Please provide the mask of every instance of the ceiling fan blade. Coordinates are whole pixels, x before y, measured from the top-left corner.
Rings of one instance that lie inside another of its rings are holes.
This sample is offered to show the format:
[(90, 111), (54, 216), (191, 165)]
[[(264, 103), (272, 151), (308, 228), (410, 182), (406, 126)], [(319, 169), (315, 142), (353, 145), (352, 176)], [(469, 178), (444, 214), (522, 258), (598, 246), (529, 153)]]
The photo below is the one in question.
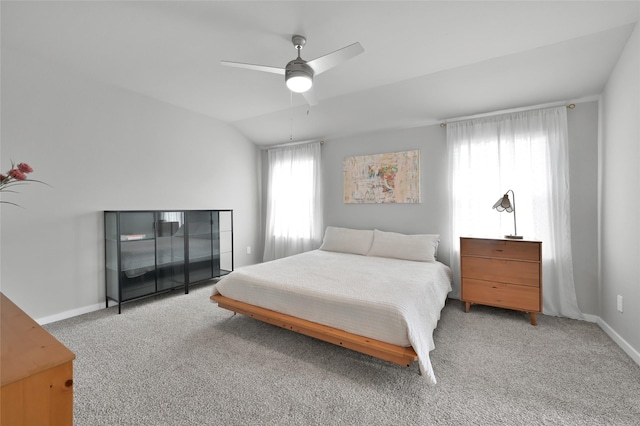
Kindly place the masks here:
[(364, 48), (357, 42), (348, 46), (328, 54), (307, 62), (307, 63), (314, 71), (314, 75), (317, 75), (346, 61), (347, 60), (364, 52)]
[(318, 100), (317, 99), (313, 88), (312, 88), (308, 90), (302, 93), (302, 94), (306, 101), (310, 106), (314, 106), (318, 104)]
[(242, 68), (253, 70), (273, 73), (283, 75), (285, 74), (285, 69), (281, 68), (268, 66), (258, 65), (226, 61), (221, 61), (221, 64), (227, 66)]

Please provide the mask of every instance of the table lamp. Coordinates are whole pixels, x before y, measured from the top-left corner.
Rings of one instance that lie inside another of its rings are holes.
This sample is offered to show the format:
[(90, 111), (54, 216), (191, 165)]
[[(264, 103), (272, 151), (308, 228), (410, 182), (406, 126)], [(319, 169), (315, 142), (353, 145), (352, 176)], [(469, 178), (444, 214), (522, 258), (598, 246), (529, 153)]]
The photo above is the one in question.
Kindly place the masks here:
[[(506, 211), (509, 213), (513, 212), (514, 218), (514, 235), (505, 235), (505, 238), (516, 239), (523, 239), (523, 236), (517, 235), (516, 215), (515, 208), (515, 196), (514, 191), (510, 189), (493, 205), (493, 209), (495, 209), (499, 212)], [(509, 198), (509, 193), (510, 191), (514, 199), (512, 204)]]

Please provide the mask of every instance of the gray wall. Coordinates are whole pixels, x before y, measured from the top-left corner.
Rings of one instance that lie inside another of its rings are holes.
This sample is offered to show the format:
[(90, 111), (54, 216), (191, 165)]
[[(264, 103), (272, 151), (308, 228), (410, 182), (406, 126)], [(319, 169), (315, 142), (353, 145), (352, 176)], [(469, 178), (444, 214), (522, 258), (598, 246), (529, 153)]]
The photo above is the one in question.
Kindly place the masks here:
[[(448, 200), (448, 159), (445, 128), (435, 125), (327, 140), (323, 148), (323, 178), (325, 194), (325, 226), (331, 225), (358, 228), (373, 228), (404, 233), (438, 233), (442, 236), (437, 258), (445, 264), (450, 264), (450, 220)], [(568, 124), (569, 128), (572, 241), (576, 291), (579, 305), (584, 313), (598, 314), (597, 255), (597, 142), (598, 102), (592, 101), (577, 104), (576, 108), (568, 111)], [(343, 157), (409, 150), (421, 149), (421, 178), (422, 200), (421, 204), (344, 204), (343, 199)], [(455, 282), (452, 297), (459, 297), (459, 284)]]
[(579, 306), (583, 313), (598, 314), (598, 306), (597, 231), (597, 181), (598, 159), (598, 102), (578, 103), (576, 109), (568, 111), (569, 154), (570, 162), (571, 237), (576, 293)]
[[(600, 238), (600, 316), (615, 333), (609, 333), (625, 348), (625, 343), (631, 346), (636, 362), (640, 363), (640, 150), (640, 27), (637, 25), (611, 75), (603, 95), (602, 118), (603, 125), (601, 145)], [(623, 296), (623, 313), (616, 309), (616, 299), (618, 295)]]
[[(322, 166), (325, 209), (324, 216), (324, 225), (339, 226), (363, 229), (375, 229), (404, 233), (431, 233), (442, 235), (437, 258), (448, 265), (450, 244), (447, 188), (448, 184), (448, 173), (446, 139), (446, 130), (437, 126), (431, 126), (366, 134), (333, 140), (326, 140), (322, 152)], [(422, 202), (418, 204), (344, 204), (343, 199), (343, 157), (413, 150), (420, 149)]]
[(31, 183), (20, 187), (20, 194), (3, 194), (3, 200), (17, 201), (23, 208), (1, 204), (1, 261), (0, 284), (2, 292), (38, 321), (56, 319), (104, 307), (104, 273), (103, 210), (132, 209), (234, 209), (235, 263), (239, 266), (260, 261), (255, 253), (247, 256), (245, 247), (258, 245), (259, 204), (258, 183), (260, 165), (257, 147), (227, 124), (126, 91), (103, 85), (47, 63), (3, 47), (1, 68), (2, 172), (9, 169), (11, 160), (30, 163), (35, 170), (32, 177), (47, 182), (52, 187)]

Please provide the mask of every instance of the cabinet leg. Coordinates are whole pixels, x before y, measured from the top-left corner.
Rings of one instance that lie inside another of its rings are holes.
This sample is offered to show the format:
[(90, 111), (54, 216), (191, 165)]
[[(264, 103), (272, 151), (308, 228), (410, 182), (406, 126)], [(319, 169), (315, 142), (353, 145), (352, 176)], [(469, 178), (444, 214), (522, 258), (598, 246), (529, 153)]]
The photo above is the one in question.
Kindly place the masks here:
[(538, 325), (537, 324), (537, 314), (533, 312), (530, 313), (531, 324), (534, 326)]
[(470, 310), (470, 307), (471, 303), (469, 302), (465, 302), (465, 311), (467, 314)]

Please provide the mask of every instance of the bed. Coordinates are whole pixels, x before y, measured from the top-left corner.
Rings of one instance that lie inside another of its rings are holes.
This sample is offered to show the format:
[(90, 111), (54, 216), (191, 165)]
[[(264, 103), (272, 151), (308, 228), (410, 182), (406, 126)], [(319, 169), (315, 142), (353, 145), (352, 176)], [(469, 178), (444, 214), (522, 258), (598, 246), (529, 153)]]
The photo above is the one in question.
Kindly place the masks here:
[(434, 234), (406, 235), (376, 230), (356, 230), (344, 228), (328, 227), (320, 249), (272, 261), (240, 268), (223, 278), (213, 286), (211, 299), (223, 308), (402, 365), (409, 365), (417, 359), (421, 375), (431, 384), (437, 383), (429, 357), (429, 352), (434, 349), (433, 334), (448, 294), (451, 290), (451, 269), (435, 259), (439, 236)]

